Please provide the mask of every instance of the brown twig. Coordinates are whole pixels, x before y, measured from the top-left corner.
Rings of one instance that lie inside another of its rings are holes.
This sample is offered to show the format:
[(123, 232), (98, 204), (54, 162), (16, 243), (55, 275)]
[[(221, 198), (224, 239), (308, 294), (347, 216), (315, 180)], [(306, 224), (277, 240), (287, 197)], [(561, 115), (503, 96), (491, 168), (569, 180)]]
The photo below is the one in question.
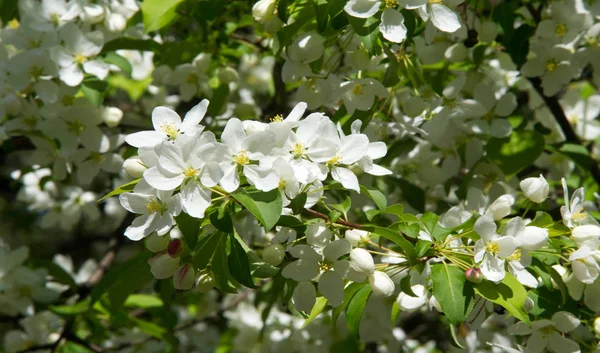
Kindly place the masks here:
[(330, 218), (326, 215), (317, 211), (310, 209), (303, 209), (303, 212), (312, 216), (323, 219), (330, 223), (334, 223), (342, 225), (351, 228), (357, 229), (364, 228), (364, 226), (362, 225), (337, 219), (339, 220), (332, 222)]
[[(544, 101), (546, 105), (551, 112), (564, 134), (567, 142), (576, 144), (583, 145), (581, 140), (574, 130), (564, 112), (562, 107), (559, 102), (556, 95), (551, 97), (544, 95), (540, 77), (536, 77), (534, 78), (529, 78), (529, 80), (536, 91), (537, 91)], [(592, 162), (590, 168), (590, 172), (596, 183), (600, 185), (600, 170), (597, 162), (590, 153), (589, 156)]]

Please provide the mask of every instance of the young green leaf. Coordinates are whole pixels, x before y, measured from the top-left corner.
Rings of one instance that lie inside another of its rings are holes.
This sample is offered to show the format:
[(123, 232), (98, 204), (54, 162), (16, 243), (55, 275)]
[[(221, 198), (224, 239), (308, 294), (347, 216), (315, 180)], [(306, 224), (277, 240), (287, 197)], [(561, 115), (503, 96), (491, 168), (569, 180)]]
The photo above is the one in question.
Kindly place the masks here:
[(364, 309), (371, 294), (372, 290), (370, 286), (363, 286), (358, 290), (350, 300), (345, 311), (346, 315), (346, 319), (347, 325), (349, 330), (354, 336), (359, 337), (359, 328), (360, 320), (362, 316)]
[(243, 189), (239, 189), (231, 194), (232, 196), (257, 218), (263, 225), (266, 231), (268, 231), (276, 224), (282, 214), (283, 205), (280, 191), (277, 189), (267, 192), (257, 191), (246, 191)]
[(529, 323), (529, 318), (523, 307), (527, 295), (527, 291), (519, 281), (515, 277), (508, 273), (506, 273), (505, 277), (500, 284), (496, 284), (490, 281), (485, 281), (474, 286), (475, 292), (486, 299), (503, 307), (516, 318), (524, 322)]
[(230, 252), (227, 258), (230, 274), (239, 282), (249, 288), (256, 288), (251, 276), (249, 260), (248, 256), (243, 246), (240, 244), (239, 239), (232, 234), (230, 234)]
[(449, 265), (444, 263), (431, 266), (431, 276), (433, 284), (433, 294), (439, 303), (445, 315), (453, 325), (458, 325), (464, 321), (472, 308), (473, 304), (474, 292), (471, 283), (466, 280), (465, 272), (461, 269), (455, 266)]
[(136, 179), (132, 181), (120, 186), (114, 190), (104, 196), (97, 201), (100, 202), (110, 197), (119, 195), (120, 194), (133, 191), (134, 188), (141, 179), (140, 177), (140, 179)]

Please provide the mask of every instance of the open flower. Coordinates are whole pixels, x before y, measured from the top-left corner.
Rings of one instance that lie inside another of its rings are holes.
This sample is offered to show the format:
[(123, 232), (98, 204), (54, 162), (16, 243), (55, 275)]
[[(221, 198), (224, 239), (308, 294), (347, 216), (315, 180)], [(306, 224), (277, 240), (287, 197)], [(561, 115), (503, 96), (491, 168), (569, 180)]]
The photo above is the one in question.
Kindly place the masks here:
[(527, 352), (542, 352), (546, 349), (556, 353), (573, 353), (581, 351), (578, 344), (574, 341), (565, 337), (563, 333), (572, 331), (579, 326), (580, 322), (573, 314), (563, 311), (559, 311), (554, 314), (551, 320), (544, 319), (544, 320), (533, 321), (530, 326), (523, 322), (519, 322), (509, 327), (508, 332), (513, 335), (531, 335), (527, 341)]
[(474, 257), (475, 262), (482, 262), (481, 266), (481, 270), (485, 278), (498, 284), (505, 276), (505, 259), (513, 254), (516, 248), (515, 240), (509, 236), (501, 237), (496, 231), (497, 228), (492, 215), (484, 215), (477, 220), (474, 226), (475, 231), (482, 237), (476, 243), (474, 249), (475, 252)]

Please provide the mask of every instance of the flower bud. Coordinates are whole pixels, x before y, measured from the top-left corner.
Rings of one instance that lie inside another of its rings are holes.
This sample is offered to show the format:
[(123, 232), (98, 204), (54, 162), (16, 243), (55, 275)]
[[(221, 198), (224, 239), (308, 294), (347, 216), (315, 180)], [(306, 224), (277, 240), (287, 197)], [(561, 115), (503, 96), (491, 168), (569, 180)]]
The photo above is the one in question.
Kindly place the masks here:
[(149, 237), (146, 238), (145, 242), (146, 248), (152, 252), (157, 253), (166, 250), (168, 245), (170, 241), (170, 237), (165, 235), (161, 236), (160, 236), (156, 233), (152, 233)]
[(358, 246), (358, 244), (362, 242), (366, 242), (370, 240), (369, 233), (369, 232), (362, 230), (353, 229), (351, 230), (347, 230), (345, 233), (345, 239), (349, 241), (352, 245), (353, 246)]
[(173, 281), (175, 289), (180, 290), (188, 290), (192, 288), (194, 284), (195, 280), (195, 272), (193, 268), (190, 264), (185, 264), (178, 268), (173, 277)]
[(114, 127), (118, 126), (123, 116), (123, 112), (119, 108), (113, 107), (106, 107), (103, 111), (103, 120), (105, 124), (109, 127)]
[(597, 317), (594, 321), (593, 326), (594, 324), (594, 330), (596, 334), (596, 335), (600, 335), (600, 317)]
[(184, 245), (181, 239), (174, 239), (170, 241), (168, 245), (167, 250), (168, 255), (174, 258), (179, 256), (183, 251), (184, 249)]
[(363, 273), (367, 275), (373, 274), (375, 270), (374, 263), (373, 259), (371, 255), (367, 250), (360, 248), (354, 248), (350, 253), (350, 267), (359, 272)]
[(548, 197), (549, 189), (549, 185), (541, 173), (539, 178), (531, 177), (533, 178), (528, 178), (520, 182), (520, 187), (523, 191), (526, 197), (532, 201), (537, 203), (541, 203)]
[(533, 309), (535, 304), (531, 298), (527, 297), (525, 297), (525, 300), (523, 305), (523, 309), (528, 313)]
[(213, 273), (209, 271), (200, 275), (196, 282), (196, 286), (198, 290), (202, 293), (205, 293), (209, 291), (214, 287), (215, 281)]
[(237, 81), (239, 77), (238, 72), (233, 68), (229, 67), (225, 67), (223, 68), (219, 68), (217, 71), (217, 76), (219, 80), (223, 83), (228, 83)]
[(506, 194), (497, 198), (489, 207), (486, 212), (487, 213), (492, 215), (495, 221), (498, 221), (510, 214), (511, 208), (515, 201), (513, 195)]
[(481, 283), (483, 280), (483, 275), (480, 269), (478, 268), (470, 268), (466, 270), (466, 277), (470, 282), (477, 283)]
[(165, 252), (161, 252), (148, 260), (148, 262), (151, 268), (150, 269), (153, 275), (157, 279), (165, 279), (171, 277), (175, 272), (179, 266), (179, 258), (174, 258), (170, 256)]
[(276, 4), (276, 0), (261, 0), (256, 2), (252, 8), (252, 14), (255, 20), (260, 23), (264, 23), (270, 19), (274, 16)]
[(274, 266), (279, 265), (283, 260), (285, 256), (285, 250), (283, 246), (279, 244), (272, 244), (263, 250), (262, 257), (264, 261)]
[(393, 282), (386, 273), (380, 271), (376, 271), (371, 274), (368, 279), (372, 289), (372, 292), (378, 295), (382, 295), (388, 297), (394, 295), (395, 286)]
[(138, 156), (133, 156), (124, 161), (123, 167), (130, 176), (137, 179), (138, 178), (142, 178), (143, 174), (147, 169), (143, 164), (141, 160)]

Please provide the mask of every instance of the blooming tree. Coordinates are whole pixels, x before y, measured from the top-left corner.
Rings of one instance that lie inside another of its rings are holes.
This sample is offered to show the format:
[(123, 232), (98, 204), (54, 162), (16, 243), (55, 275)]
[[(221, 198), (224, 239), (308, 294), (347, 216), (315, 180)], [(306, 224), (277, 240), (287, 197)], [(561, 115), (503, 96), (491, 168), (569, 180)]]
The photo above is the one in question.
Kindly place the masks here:
[(595, 0), (511, 1), (421, 0), (261, 0), (257, 2), (209, 0), (0, 0), (0, 220), (3, 227), (0, 250), (0, 352), (461, 352), (600, 352), (600, 176), (598, 143), (600, 136), (600, 2)]

